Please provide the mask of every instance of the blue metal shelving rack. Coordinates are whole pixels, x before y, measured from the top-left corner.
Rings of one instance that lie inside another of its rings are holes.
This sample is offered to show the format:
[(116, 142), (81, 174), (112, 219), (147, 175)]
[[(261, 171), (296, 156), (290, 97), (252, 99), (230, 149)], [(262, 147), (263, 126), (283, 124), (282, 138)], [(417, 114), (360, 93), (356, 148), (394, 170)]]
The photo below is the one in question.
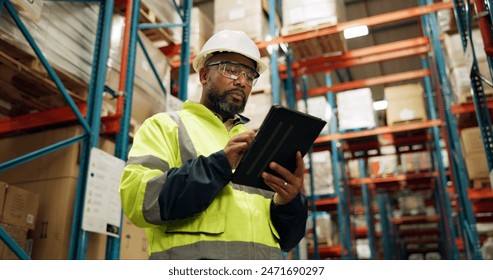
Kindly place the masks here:
[[(433, 57), (438, 77), (438, 81), (440, 88), (441, 105), (444, 113), (445, 129), (450, 148), (451, 158), (450, 166), (453, 173), (455, 188), (457, 192), (461, 211), (458, 214), (458, 227), (464, 242), (465, 250), (468, 258), (481, 259), (479, 240), (476, 228), (476, 223), (471, 202), (469, 201), (467, 192), (468, 186), (468, 180), (461, 148), (457, 122), (455, 117), (451, 112), (451, 102), (452, 92), (446, 69), (445, 60), (441, 46), (436, 15), (431, 14), (422, 17), (425, 22), (423, 32), (430, 38), (434, 55)], [(455, 246), (452, 256), (455, 259), (459, 257), (458, 252)], [(426, 0), (420, 0), (420, 4), (428, 4), (432, 1)], [(462, 20), (457, 20), (458, 28), (462, 29)], [(454, 224), (448, 223), (453, 231)], [(454, 1), (454, 6), (458, 5), (458, 1)], [(456, 16), (456, 18), (462, 18), (462, 16)], [(455, 8), (456, 13), (459, 8)], [(462, 40), (466, 40), (464, 36)], [(477, 71), (477, 63), (475, 67)], [(479, 94), (476, 91), (475, 95)], [(449, 209), (444, 210), (449, 211)]]
[[(338, 211), (338, 223), (342, 247), (342, 252), (341, 259), (355, 259), (354, 252), (352, 246), (350, 217), (348, 201), (347, 202), (348, 194), (348, 188), (346, 183), (343, 157), (338, 146), (338, 141), (332, 140), (330, 144), (331, 146), (331, 155), (333, 179), (335, 192), (338, 198), (337, 213)], [(332, 114), (329, 123), (329, 134), (331, 134), (339, 132), (337, 124), (336, 112), (337, 112), (335, 97), (335, 92), (327, 92), (327, 99), (330, 105)], [(326, 73), (325, 77), (326, 85), (328, 87), (332, 86), (332, 78), (330, 73)]]
[[(109, 43), (111, 28), (111, 20), (113, 12), (113, 0), (99, 1), (92, 1), (100, 4), (99, 19), (94, 52), (92, 73), (87, 102), (88, 107), (85, 119), (58, 76), (47, 60), (9, 0), (1, 0), (0, 10), (4, 7), (24, 36), (37, 56), (78, 120), (84, 131), (82, 135), (77, 136), (70, 138), (4, 163), (0, 164), (0, 172), (27, 162), (76, 143), (82, 142), (83, 147), (80, 158), (80, 174), (86, 174), (89, 160), (90, 148), (98, 146), (102, 101), (109, 48)], [(87, 244), (87, 235), (81, 229), (83, 205), (86, 181), (84, 176), (79, 176), (76, 198), (76, 203), (74, 207), (74, 220), (72, 226), (72, 232), (69, 258), (75, 258), (78, 256), (85, 256), (85, 251)], [(20, 247), (2, 230), (0, 230), (0, 237), (9, 246), (20, 259), (30, 259), (27, 255), (22, 253)]]
[[(150, 58), (138, 35), (138, 30), (143, 29), (179, 27), (183, 28), (182, 31), (182, 39), (180, 59), (179, 80), (179, 87), (178, 98), (183, 101), (187, 99), (188, 79), (190, 68), (190, 29), (192, 0), (183, 1), (183, 7), (182, 8), (173, 0), (173, 3), (183, 23), (139, 24), (139, 9), (141, 4), (141, 0), (133, 0), (132, 5), (131, 24), (126, 28), (130, 28), (130, 34), (128, 42), (123, 42), (128, 45), (128, 58), (122, 58), (128, 61), (124, 93), (125, 99), (122, 118), (120, 125), (120, 130), (116, 136), (116, 156), (126, 161), (127, 159), (129, 147), (129, 133), (134, 82), (136, 49), (138, 42), (143, 51), (145, 56), (152, 68), (155, 77), (159, 83), (165, 99), (168, 93), (160, 80), (151, 57)], [(107, 259), (119, 259), (119, 239), (112, 238), (108, 243), (107, 250)]]

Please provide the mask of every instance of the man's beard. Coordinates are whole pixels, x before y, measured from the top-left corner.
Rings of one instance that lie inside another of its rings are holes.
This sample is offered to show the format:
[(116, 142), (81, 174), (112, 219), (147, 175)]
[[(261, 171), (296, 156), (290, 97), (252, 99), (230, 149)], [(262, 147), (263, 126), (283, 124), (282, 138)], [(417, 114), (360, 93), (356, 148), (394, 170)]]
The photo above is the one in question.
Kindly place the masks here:
[(213, 111), (221, 115), (229, 115), (233, 116), (239, 114), (243, 112), (245, 108), (247, 99), (245, 94), (243, 94), (243, 99), (239, 105), (237, 105), (227, 100), (227, 97), (232, 94), (238, 92), (238, 90), (227, 90), (222, 93), (224, 94), (220, 94), (215, 90), (211, 90), (207, 96), (207, 97), (210, 102), (212, 106)]

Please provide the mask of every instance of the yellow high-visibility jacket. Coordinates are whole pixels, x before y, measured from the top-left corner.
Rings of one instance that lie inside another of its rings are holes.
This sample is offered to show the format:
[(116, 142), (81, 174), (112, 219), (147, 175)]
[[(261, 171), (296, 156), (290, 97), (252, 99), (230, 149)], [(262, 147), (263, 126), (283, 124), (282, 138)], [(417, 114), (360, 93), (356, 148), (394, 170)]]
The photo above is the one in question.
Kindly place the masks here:
[(136, 134), (120, 184), (120, 190), (123, 212), (136, 226), (145, 227), (148, 238), (148, 250), (151, 259), (280, 259), (281, 248), (286, 251), (291, 249), (304, 237), (307, 214), (306, 199), (301, 194), (289, 204), (276, 207), (272, 202), (273, 192), (230, 183), (232, 171), (223, 150), (230, 138), (247, 130), (242, 123), (249, 120), (241, 116), (241, 121), (228, 132), (221, 120), (203, 105), (186, 100), (181, 111), (169, 113), (160, 113), (146, 120)]

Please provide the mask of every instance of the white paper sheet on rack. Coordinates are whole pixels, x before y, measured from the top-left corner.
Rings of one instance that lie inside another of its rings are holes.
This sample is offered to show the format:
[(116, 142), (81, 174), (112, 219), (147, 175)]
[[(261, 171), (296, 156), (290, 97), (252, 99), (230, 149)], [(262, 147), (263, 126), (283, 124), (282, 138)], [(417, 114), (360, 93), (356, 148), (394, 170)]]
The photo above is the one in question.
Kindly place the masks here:
[(91, 151), (86, 187), (83, 218), (82, 230), (106, 234), (118, 238), (121, 227), (120, 223), (121, 215), (121, 203), (119, 193), (119, 185), (121, 176), (125, 165), (124, 161), (97, 148), (92, 148)]

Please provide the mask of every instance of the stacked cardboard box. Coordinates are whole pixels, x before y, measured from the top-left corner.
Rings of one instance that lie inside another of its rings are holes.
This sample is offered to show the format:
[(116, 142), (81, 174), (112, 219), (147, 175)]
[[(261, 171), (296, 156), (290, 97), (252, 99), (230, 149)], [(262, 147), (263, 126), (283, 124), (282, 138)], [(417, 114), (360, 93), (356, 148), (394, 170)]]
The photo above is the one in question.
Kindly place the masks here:
[[(444, 34), (444, 38), (443, 45), (445, 50), (447, 66), (453, 93), (455, 103), (463, 103), (469, 101), (472, 93), (470, 75), (472, 58), (465, 58), (470, 56), (466, 56), (463, 49), (461, 36), (456, 33), (454, 34)], [(484, 46), (481, 34), (479, 29), (475, 28), (472, 32), (472, 39), (479, 70), (480, 74), (491, 79), (488, 64), (484, 50)], [(483, 82), (483, 89), (486, 95), (493, 94), (493, 88)]]
[[(28, 162), (0, 173), (0, 180), (12, 183), (18, 187), (39, 195), (39, 210), (33, 235), (32, 259), (67, 259), (70, 239), (74, 205), (77, 189), (77, 182), (79, 174), (79, 156), (81, 144), (77, 143), (34, 160)], [(41, 132), (21, 135), (0, 139), (0, 144), (4, 149), (0, 156), (0, 162), (4, 162), (36, 150), (69, 138), (77, 136), (82, 134), (82, 129), (78, 126), (70, 126)], [(106, 248), (106, 236), (90, 232), (87, 253), (87, 259), (104, 259)], [(111, 139), (100, 138), (100, 148), (113, 155), (115, 146)]]
[(474, 127), (468, 128), (462, 130), (460, 134), (463, 153), (464, 158), (468, 175), (470, 180), (483, 179), (489, 177), (489, 172), (487, 164), (485, 151), (483, 142), (481, 132), (479, 127)]
[(227, 0), (214, 0), (214, 33), (225, 29), (238, 30), (245, 32), (253, 41), (263, 41), (269, 33), (269, 28), (268, 19), (262, 8), (262, 0), (256, 0), (251, 1), (243, 0), (237, 0), (233, 1)]
[[(39, 20), (34, 20), (30, 18), (23, 18), (24, 23), (48, 61), (53, 65), (71, 74), (87, 84), (89, 84), (93, 61), (93, 55), (97, 28), (99, 9), (99, 3), (59, 3), (55, 1), (36, 1), (32, 3), (39, 3), (40, 7), (35, 8), (35, 4), (30, 6), (34, 8), (36, 14), (40, 15)], [(7, 14), (5, 10), (0, 17), (0, 36), (4, 39), (13, 42), (20, 48), (34, 54), (31, 48), (20, 31)], [(17, 0), (18, 3), (32, 1)], [(67, 14), (72, 15), (67, 18)]]
[[(162, 90), (160, 84), (165, 88), (166, 93), (170, 94), (170, 75), (171, 67), (169, 62), (165, 55), (158, 49), (153, 44), (148, 38), (141, 33), (139, 33), (140, 38), (158, 74), (160, 81), (156, 78), (149, 62), (140, 46), (136, 46), (135, 71), (132, 104), (132, 118), (138, 126), (143, 123), (146, 119), (154, 114), (162, 112), (166, 110), (166, 103), (165, 94)], [(113, 28), (113, 34), (111, 41), (107, 71), (107, 76), (106, 85), (116, 91), (119, 89), (120, 73), (124, 22), (124, 18), (119, 15), (114, 15), (112, 24)], [(107, 110), (102, 116), (114, 113), (116, 106), (116, 100), (108, 95), (104, 97)]]
[[(331, 156), (329, 151), (321, 151), (312, 154), (312, 166), (313, 186), (314, 188), (313, 195), (325, 195), (334, 194), (335, 192), (333, 181)], [(304, 193), (309, 196), (312, 195), (311, 189), (311, 185), (310, 174), (305, 174), (304, 179)], [(309, 164), (308, 157), (305, 157), (305, 168), (310, 168)]]
[(423, 121), (427, 120), (427, 116), (424, 98), (424, 90), (420, 83), (414, 83), (408, 84), (387, 87), (384, 88), (384, 98), (388, 103), (386, 113), (387, 124), (390, 125), (402, 123), (409, 121), (419, 120)]
[[(29, 246), (27, 246), (28, 232), (34, 230), (38, 213), (39, 201), (39, 195), (33, 192), (27, 191), (16, 186), (10, 185), (4, 182), (0, 182), (0, 225), (19, 246), (29, 255), (31, 254)], [(0, 242), (0, 259), (19, 259), (4, 243)]]
[(282, 0), (282, 27), (281, 34), (285, 35), (302, 31), (335, 25), (345, 21), (345, 5), (343, 1), (339, 0)]
[(193, 56), (197, 55), (200, 51), (202, 47), (205, 43), (212, 35), (214, 30), (214, 26), (211, 20), (199, 7), (193, 7), (191, 11), (191, 17), (192, 19), (190, 29), (190, 55)]
[(430, 170), (432, 167), (431, 157), (429, 152), (415, 152), (413, 153), (408, 153), (402, 154), (400, 155), (400, 159), (402, 170), (402, 172), (406, 173), (413, 172), (417, 172), (421, 171)]

